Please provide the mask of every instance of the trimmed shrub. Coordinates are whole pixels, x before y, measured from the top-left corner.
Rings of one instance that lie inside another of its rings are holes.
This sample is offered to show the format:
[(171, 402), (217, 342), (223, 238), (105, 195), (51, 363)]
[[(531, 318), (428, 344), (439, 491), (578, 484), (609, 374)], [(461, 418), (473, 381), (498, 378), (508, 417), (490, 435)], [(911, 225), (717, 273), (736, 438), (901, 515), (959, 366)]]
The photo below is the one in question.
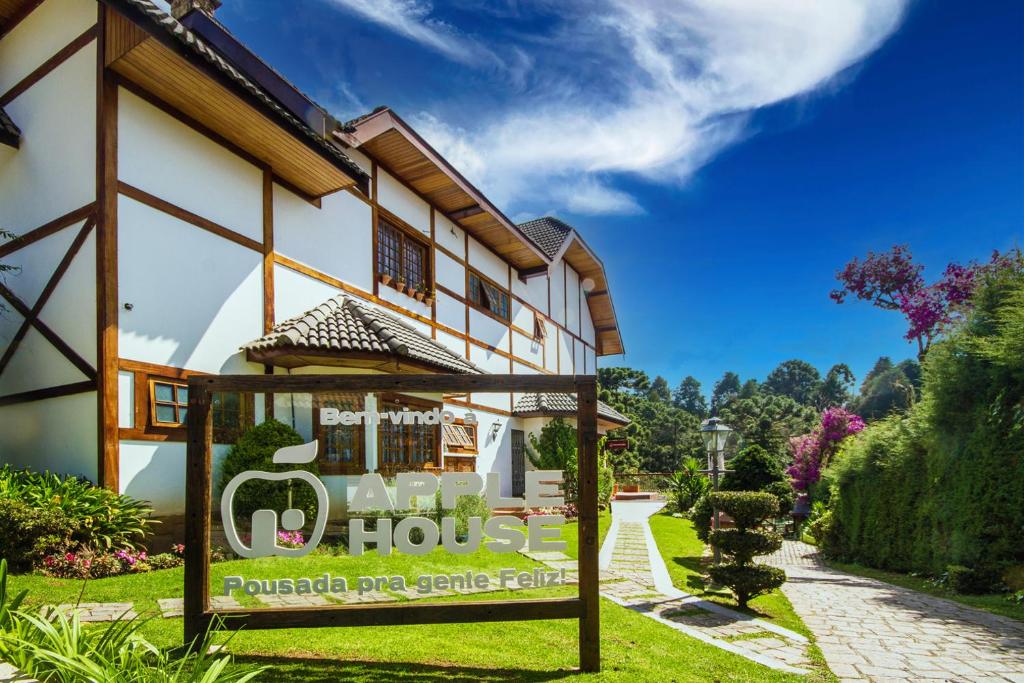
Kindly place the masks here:
[(598, 477), (598, 504), (600, 508), (607, 508), (610, 503), (615, 483), (613, 467), (607, 466), (599, 466)]
[(786, 483), (786, 477), (781, 464), (775, 456), (759, 445), (751, 445), (741, 451), (728, 462), (728, 468), (734, 471), (725, 474), (721, 482), (721, 490), (728, 491), (759, 491), (764, 490), (773, 483)]
[(694, 526), (698, 538), (704, 543), (708, 543), (712, 526), (713, 508), (709, 493), (701, 496), (689, 511), (688, 516)]
[[(318, 474), (317, 461), (301, 464), (273, 464), (272, 457), (279, 448), (303, 444), (302, 438), (293, 428), (272, 418), (246, 431), (230, 449), (222, 466), (217, 488), (219, 494), (233, 477), (247, 470), (261, 470), (269, 472), (279, 472), (299, 469)], [(235, 493), (233, 511), (236, 518), (248, 525), (254, 511), (261, 509), (270, 509), (280, 513), (289, 507), (289, 493), (292, 507), (303, 511), (308, 523), (316, 517), (316, 493), (310, 486), (302, 482), (254, 480), (244, 483)]]
[(0, 498), (0, 550), (9, 563), (12, 571), (28, 571), (40, 564), (45, 557), (54, 553), (63, 553), (73, 546), (72, 536), (76, 526), (60, 508), (42, 509), (35, 509), (23, 501), (9, 498)]
[(720, 492), (709, 494), (709, 503), (732, 517), (736, 525), (735, 529), (710, 531), (709, 536), (711, 543), (731, 559), (729, 563), (712, 567), (709, 572), (713, 580), (730, 588), (736, 596), (739, 607), (746, 607), (750, 599), (779, 587), (785, 582), (785, 574), (781, 569), (752, 563), (753, 557), (773, 552), (781, 547), (782, 539), (776, 534), (757, 531), (758, 525), (775, 514), (779, 505), (778, 499), (771, 494), (760, 492)]
[(778, 509), (776, 517), (787, 517), (793, 509), (796, 499), (796, 493), (788, 482), (782, 481), (770, 483), (763, 491), (769, 493), (777, 498), (779, 502)]
[(992, 569), (978, 569), (957, 565), (950, 565), (940, 578), (940, 583), (949, 590), (957, 594), (976, 595), (997, 592), (1005, 587), (998, 572)]

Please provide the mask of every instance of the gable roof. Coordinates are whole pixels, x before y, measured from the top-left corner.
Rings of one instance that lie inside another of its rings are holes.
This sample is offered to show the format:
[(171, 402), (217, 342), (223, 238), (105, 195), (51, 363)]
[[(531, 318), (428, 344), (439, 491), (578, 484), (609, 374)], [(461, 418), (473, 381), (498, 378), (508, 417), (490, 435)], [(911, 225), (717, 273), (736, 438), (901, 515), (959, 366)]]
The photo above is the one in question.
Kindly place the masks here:
[(580, 276), (581, 280), (590, 279), (594, 285), (586, 294), (587, 305), (595, 331), (597, 356), (625, 353), (624, 347), (605, 270), (602, 262), (582, 238), (574, 227), (556, 217), (546, 216), (519, 224), (520, 230), (543, 250), (552, 263), (562, 259)]
[(559, 253), (562, 246), (573, 230), (571, 226), (554, 217), (546, 216), (519, 224), (519, 229), (537, 244), (549, 259), (555, 259)]
[[(469, 374), (482, 373), (474, 365), (393, 315), (358, 301), (350, 296), (340, 294), (301, 315), (276, 325), (270, 333), (243, 346), (249, 360), (291, 366), (328, 364), (325, 359), (343, 360), (347, 357), (365, 358), (378, 356), (381, 361), (394, 360), (443, 372)], [(273, 363), (276, 358), (285, 362)]]
[[(577, 417), (577, 399), (575, 395), (567, 393), (530, 393), (522, 396), (516, 403), (513, 409), (513, 414), (520, 417), (550, 416)], [(599, 420), (610, 422), (623, 426), (632, 423), (629, 418), (603, 402), (597, 401), (597, 411)]]
[(0, 142), (16, 148), (20, 146), (21, 131), (0, 106)]

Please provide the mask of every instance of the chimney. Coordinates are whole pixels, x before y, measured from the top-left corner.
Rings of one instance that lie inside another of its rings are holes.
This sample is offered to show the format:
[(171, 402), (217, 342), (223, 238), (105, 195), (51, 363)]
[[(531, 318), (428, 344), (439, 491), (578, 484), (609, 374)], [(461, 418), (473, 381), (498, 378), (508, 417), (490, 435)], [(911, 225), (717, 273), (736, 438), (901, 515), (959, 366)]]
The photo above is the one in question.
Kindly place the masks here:
[(222, 5), (221, 0), (171, 0), (171, 14), (175, 19), (180, 20), (185, 16), (196, 10), (200, 11), (209, 17), (213, 17), (214, 12)]

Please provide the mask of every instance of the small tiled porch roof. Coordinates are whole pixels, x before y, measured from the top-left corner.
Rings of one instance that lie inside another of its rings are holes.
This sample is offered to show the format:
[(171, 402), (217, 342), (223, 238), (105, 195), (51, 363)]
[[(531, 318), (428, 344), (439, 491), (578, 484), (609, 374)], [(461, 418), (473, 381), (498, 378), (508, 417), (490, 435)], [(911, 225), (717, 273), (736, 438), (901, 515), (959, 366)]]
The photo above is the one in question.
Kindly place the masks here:
[(326, 365), (347, 359), (391, 361), (438, 372), (469, 374), (480, 374), (480, 370), (469, 362), (396, 317), (345, 295), (339, 295), (301, 315), (276, 325), (270, 333), (243, 346), (249, 360), (291, 367), (306, 365)]
[(8, 145), (16, 148), (20, 145), (21, 131), (2, 108), (0, 106), (0, 143)]
[[(577, 413), (577, 401), (574, 395), (566, 393), (533, 393), (526, 394), (517, 401), (513, 410), (514, 415), (522, 417), (575, 417)], [(598, 400), (597, 411), (599, 420), (613, 423), (623, 426), (630, 424), (632, 420), (604, 403)]]

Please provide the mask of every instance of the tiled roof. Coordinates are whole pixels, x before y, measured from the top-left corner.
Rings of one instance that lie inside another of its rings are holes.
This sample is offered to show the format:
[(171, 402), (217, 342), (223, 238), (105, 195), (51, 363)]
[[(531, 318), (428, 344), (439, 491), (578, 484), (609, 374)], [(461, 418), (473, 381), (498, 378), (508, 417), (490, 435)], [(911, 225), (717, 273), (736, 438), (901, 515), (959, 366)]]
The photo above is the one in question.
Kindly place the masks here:
[[(533, 393), (524, 395), (515, 405), (513, 411), (514, 415), (577, 416), (577, 401), (574, 395), (566, 393)], [(627, 417), (601, 401), (598, 401), (597, 410), (598, 418), (624, 425), (630, 424), (631, 420)]]
[(518, 224), (518, 228), (542, 250), (548, 258), (553, 259), (557, 254), (573, 228), (559, 219), (552, 217), (544, 217)]
[(358, 165), (339, 148), (317, 133), (305, 123), (282, 106), (278, 102), (192, 31), (158, 7), (150, 0), (120, 0), (120, 2), (142, 13), (158, 29), (166, 32), (189, 50), (200, 57), (240, 86), (274, 112), (290, 128), (299, 135), (313, 142), (319, 148), (343, 166), (345, 171), (355, 180), (366, 179), (366, 174)]
[(432, 366), (446, 372), (469, 374), (476, 374), (482, 372), (469, 362), (396, 317), (344, 295), (338, 295), (304, 314), (276, 325), (270, 333), (243, 346), (243, 350), (257, 354), (268, 351), (290, 351), (301, 356), (304, 352), (337, 353), (341, 358), (346, 353), (380, 353)]
[(21, 134), (20, 130), (1, 107), (0, 109), (0, 143), (7, 144), (16, 147), (19, 145)]

